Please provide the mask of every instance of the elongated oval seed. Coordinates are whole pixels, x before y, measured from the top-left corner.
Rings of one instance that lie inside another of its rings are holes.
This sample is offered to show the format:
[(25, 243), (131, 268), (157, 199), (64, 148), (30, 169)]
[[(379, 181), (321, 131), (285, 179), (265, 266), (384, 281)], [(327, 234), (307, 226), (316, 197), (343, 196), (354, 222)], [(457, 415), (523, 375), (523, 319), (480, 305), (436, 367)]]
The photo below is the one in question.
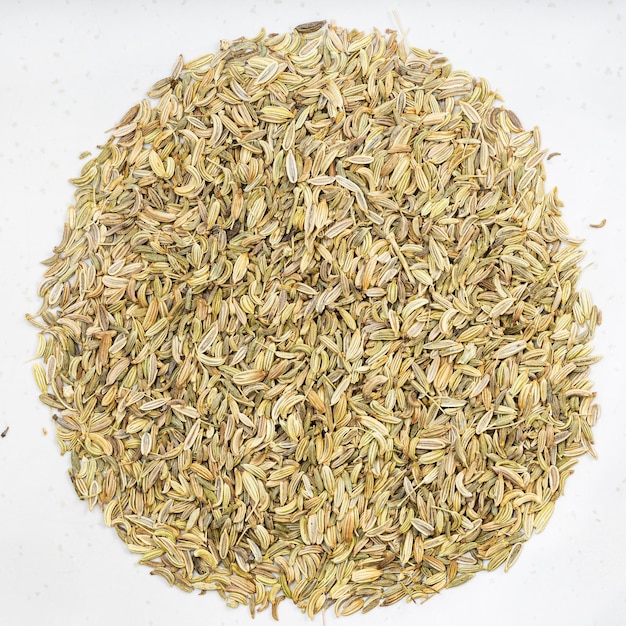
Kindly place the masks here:
[(298, 178), (297, 166), (295, 157), (291, 149), (287, 154), (285, 163), (287, 176), (289, 181), (294, 184), (297, 182)]
[(245, 275), (249, 264), (249, 258), (247, 253), (242, 253), (237, 259), (234, 264), (232, 274), (232, 282), (235, 283), (239, 282)]

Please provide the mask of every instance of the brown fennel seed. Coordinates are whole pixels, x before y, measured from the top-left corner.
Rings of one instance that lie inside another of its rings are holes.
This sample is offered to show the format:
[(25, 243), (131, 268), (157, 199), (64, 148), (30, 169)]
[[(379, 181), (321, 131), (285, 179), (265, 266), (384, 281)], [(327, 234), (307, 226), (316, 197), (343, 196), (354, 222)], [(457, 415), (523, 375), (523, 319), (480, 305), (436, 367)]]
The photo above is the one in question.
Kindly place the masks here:
[(326, 21), (315, 21), (311, 22), (305, 23), (299, 25), (295, 27), (295, 31), (302, 34), (315, 32), (321, 29), (326, 23)]
[(31, 320), (40, 330), (34, 374), (44, 404), (52, 408), (61, 453), (69, 452), (74, 488), (154, 573), (184, 590), (217, 590), (229, 606), (247, 605), (253, 613), (289, 599), (310, 616), (330, 606), (341, 616), (431, 595), (468, 581), (478, 570), (512, 566), (529, 536), (544, 529), (578, 456), (593, 452), (591, 428), (599, 414), (587, 371), (596, 360), (590, 342), (601, 315), (586, 292), (577, 290), (581, 250), (567, 234), (556, 192), (544, 189), (544, 157), (537, 128), (527, 132), (484, 81), (452, 68), (439, 54), (405, 47), (394, 31), (365, 33), (312, 21), (288, 33), (224, 42), (218, 51), (187, 63), (180, 56), (171, 72), (120, 120), (107, 144), (83, 167), (60, 244), (45, 265), (41, 311)]

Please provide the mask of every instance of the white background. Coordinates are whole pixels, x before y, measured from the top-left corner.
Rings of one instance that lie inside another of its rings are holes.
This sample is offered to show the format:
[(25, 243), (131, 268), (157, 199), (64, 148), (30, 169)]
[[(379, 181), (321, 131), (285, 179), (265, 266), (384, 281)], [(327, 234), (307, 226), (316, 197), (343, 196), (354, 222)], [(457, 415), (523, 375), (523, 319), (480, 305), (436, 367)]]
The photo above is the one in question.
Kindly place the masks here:
[[(572, 234), (586, 239), (585, 283), (605, 315), (594, 344), (605, 359), (592, 370), (603, 413), (595, 431), (599, 460), (584, 459), (570, 479), (548, 528), (525, 545), (518, 563), (509, 573), (484, 573), (460, 588), (449, 590), (421, 605), (404, 603), (340, 621), (347, 626), (371, 624), (525, 624), (626, 624), (626, 531), (626, 420), (623, 412), (626, 371), (625, 312), (626, 234), (625, 230), (626, 2), (446, 1), (347, 2), (320, 0), (314, 2), (156, 1), (19, 2), (0, 0), (0, 315), (0, 431), (10, 428), (0, 443), (0, 623), (4, 625), (193, 625), (250, 624), (248, 610), (228, 610), (216, 594), (188, 595), (149, 573), (102, 522), (100, 514), (78, 500), (67, 476), (68, 458), (60, 457), (49, 412), (38, 402), (29, 359), (35, 348), (36, 334), (23, 317), (38, 308), (36, 289), (44, 268), (39, 263), (59, 240), (73, 188), (65, 181), (80, 171), (79, 153), (107, 140), (105, 134), (157, 79), (167, 76), (180, 52), (188, 59), (217, 49), (219, 40), (257, 34), (261, 26), (276, 33), (310, 20), (335, 19), (338, 24), (363, 29), (395, 27), (391, 11), (395, 8), (412, 45), (444, 52), (456, 67), (487, 78), (527, 127), (541, 126), (544, 146), (563, 154), (548, 163), (548, 184), (558, 186)], [(285, 601), (280, 607), (282, 624), (307, 624), (308, 620)], [(267, 611), (256, 618), (256, 624), (271, 624)], [(605, 229), (588, 228), (606, 217)], [(338, 623), (330, 611), (325, 623)]]

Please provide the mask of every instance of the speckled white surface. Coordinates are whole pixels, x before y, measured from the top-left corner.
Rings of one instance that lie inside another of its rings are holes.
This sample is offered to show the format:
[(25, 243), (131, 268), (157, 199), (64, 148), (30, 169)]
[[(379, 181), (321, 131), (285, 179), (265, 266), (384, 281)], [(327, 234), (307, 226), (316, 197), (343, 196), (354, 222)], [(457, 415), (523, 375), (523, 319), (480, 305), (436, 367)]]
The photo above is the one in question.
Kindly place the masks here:
[[(626, 2), (566, 2), (428, 1), (360, 2), (275, 0), (270, 2), (129, 0), (48, 2), (1, 0), (0, 5), (0, 216), (0, 275), (3, 331), (0, 335), (0, 431), (10, 428), (0, 443), (0, 623), (7, 626), (42, 625), (238, 625), (252, 622), (246, 609), (228, 610), (216, 595), (188, 595), (147, 574), (109, 528), (76, 497), (66, 473), (68, 460), (59, 456), (49, 412), (39, 404), (28, 361), (35, 347), (35, 332), (24, 320), (24, 312), (37, 310), (36, 288), (43, 268), (38, 264), (58, 241), (72, 192), (66, 180), (80, 171), (79, 153), (105, 140), (105, 133), (154, 81), (168, 74), (179, 52), (188, 58), (216, 49), (219, 39), (256, 34), (262, 25), (269, 31), (281, 31), (308, 20), (335, 19), (339, 24), (367, 29), (394, 27), (392, 9), (396, 10), (413, 46), (442, 50), (457, 68), (487, 77), (527, 127), (541, 126), (544, 146), (563, 154), (548, 164), (548, 184), (558, 185), (572, 233), (586, 239), (587, 265), (583, 279), (605, 315), (596, 338), (597, 350), (606, 358), (593, 370), (603, 411), (595, 433), (599, 460), (583, 459), (570, 481), (547, 530), (527, 543), (517, 564), (510, 573), (487, 573), (424, 604), (402, 604), (341, 620), (342, 624), (519, 624), (626, 625), (626, 588), (623, 566), (626, 555), (626, 420), (623, 413), (626, 344), (624, 331), (626, 251), (625, 185)], [(283, 602), (280, 620), (286, 624), (308, 624), (307, 619)], [(587, 225), (607, 218), (606, 228), (594, 231)], [(270, 614), (260, 614), (255, 624), (271, 624)], [(338, 622), (328, 613), (326, 624)]]

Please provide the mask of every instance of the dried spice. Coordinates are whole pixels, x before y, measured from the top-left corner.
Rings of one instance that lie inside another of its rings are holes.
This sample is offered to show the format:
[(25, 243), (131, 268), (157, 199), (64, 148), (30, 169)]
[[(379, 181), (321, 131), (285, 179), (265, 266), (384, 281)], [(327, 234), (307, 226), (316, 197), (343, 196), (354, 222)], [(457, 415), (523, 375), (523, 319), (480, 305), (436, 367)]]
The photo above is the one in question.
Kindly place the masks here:
[(152, 571), (185, 590), (217, 590), (229, 604), (274, 610), (286, 596), (311, 616), (329, 605), (343, 615), (433, 594), (466, 581), (480, 570), (513, 565), (525, 540), (544, 528), (578, 456), (593, 452), (591, 428), (599, 415), (587, 369), (596, 360), (589, 342), (600, 317), (587, 292), (576, 289), (582, 250), (567, 234), (556, 192), (544, 189), (544, 156), (538, 130), (526, 131), (515, 114), (501, 106), (486, 81), (454, 69), (438, 54), (405, 48), (394, 32), (366, 34), (311, 22), (289, 33), (222, 43), (221, 50), (177, 67), (125, 115), (100, 153), (84, 165), (60, 245), (46, 264), (42, 309), (34, 321), (41, 328), (35, 376), (44, 404), (53, 407), (60, 450), (71, 453), (71, 475), (78, 495), (103, 511), (104, 519)]

